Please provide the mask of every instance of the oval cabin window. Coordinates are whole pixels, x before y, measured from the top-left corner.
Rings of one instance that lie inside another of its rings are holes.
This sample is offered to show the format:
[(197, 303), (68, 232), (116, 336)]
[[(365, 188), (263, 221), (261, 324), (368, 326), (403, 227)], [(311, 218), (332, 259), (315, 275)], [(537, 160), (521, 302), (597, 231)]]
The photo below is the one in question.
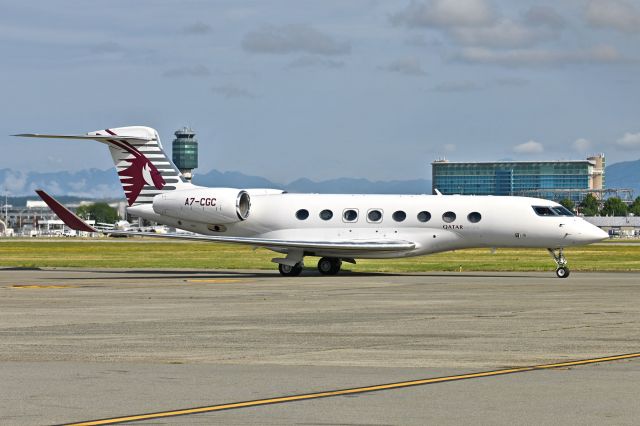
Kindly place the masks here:
[(427, 222), (431, 219), (431, 215), (430, 212), (426, 211), (422, 211), (418, 213), (417, 217), (418, 221), (423, 222), (423, 223)]
[(456, 219), (456, 215), (454, 212), (448, 211), (449, 212), (445, 212), (442, 217), (443, 221), (447, 223), (451, 223), (455, 221)]
[(369, 211), (367, 217), (369, 222), (380, 222), (382, 219), (382, 212), (379, 210), (375, 209)]
[(321, 219), (326, 221), (330, 220), (333, 216), (333, 212), (331, 210), (325, 209), (326, 210), (322, 210), (319, 215)]
[(474, 223), (478, 223), (481, 219), (482, 218), (480, 213), (478, 212), (471, 212), (470, 214), (469, 212), (468, 218), (469, 222)]
[(401, 222), (405, 220), (406, 218), (406, 213), (403, 211), (395, 211), (392, 216), (395, 222)]
[(346, 209), (343, 214), (343, 218), (345, 222), (354, 222), (358, 219), (358, 214), (357, 210), (353, 209)]

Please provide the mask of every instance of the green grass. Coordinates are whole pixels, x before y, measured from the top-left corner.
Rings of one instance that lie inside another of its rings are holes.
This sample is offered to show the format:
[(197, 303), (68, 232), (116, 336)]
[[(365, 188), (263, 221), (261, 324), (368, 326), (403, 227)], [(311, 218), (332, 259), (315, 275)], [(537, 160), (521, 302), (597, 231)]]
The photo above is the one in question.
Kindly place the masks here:
[[(13, 240), (0, 240), (0, 267), (77, 267), (100, 268), (183, 268), (206, 269), (274, 269), (275, 265), (270, 262), (271, 258), (279, 255), (263, 249), (255, 250), (246, 246), (207, 243), (112, 239), (94, 240)], [(344, 264), (344, 268), (356, 271), (387, 272), (465, 271), (548, 271), (554, 269), (553, 261), (545, 249), (498, 249), (494, 255), (487, 249), (471, 249), (412, 258), (387, 260), (359, 260), (357, 265)], [(640, 246), (623, 246), (615, 244), (602, 244), (564, 250), (572, 271), (640, 271)], [(315, 267), (316, 258), (306, 258), (307, 267)]]

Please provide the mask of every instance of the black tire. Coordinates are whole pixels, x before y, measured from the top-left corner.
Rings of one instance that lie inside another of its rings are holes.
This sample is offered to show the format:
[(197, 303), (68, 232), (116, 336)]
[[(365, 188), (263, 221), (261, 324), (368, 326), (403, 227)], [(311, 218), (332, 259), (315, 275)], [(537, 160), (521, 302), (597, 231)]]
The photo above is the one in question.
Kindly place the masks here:
[(322, 257), (318, 262), (318, 269), (321, 274), (326, 275), (336, 275), (340, 271), (342, 262), (340, 259), (336, 258), (326, 257)]
[(566, 278), (570, 275), (570, 271), (569, 268), (565, 267), (560, 267), (556, 269), (556, 274), (558, 278)]
[(279, 264), (278, 269), (281, 275), (286, 276), (299, 276), (301, 273), (303, 268), (301, 264), (299, 263), (293, 266), (290, 266), (282, 264)]

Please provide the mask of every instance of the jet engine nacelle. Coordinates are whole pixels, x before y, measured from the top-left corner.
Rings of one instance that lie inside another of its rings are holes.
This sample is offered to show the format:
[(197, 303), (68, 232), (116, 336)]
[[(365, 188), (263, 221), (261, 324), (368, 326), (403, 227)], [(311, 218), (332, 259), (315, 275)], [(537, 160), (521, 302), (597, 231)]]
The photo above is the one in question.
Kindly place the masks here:
[(249, 217), (250, 209), (250, 196), (246, 191), (232, 188), (201, 188), (199, 189), (177, 190), (157, 195), (153, 200), (153, 209), (155, 213), (179, 219), (210, 224), (228, 224), (245, 220)]

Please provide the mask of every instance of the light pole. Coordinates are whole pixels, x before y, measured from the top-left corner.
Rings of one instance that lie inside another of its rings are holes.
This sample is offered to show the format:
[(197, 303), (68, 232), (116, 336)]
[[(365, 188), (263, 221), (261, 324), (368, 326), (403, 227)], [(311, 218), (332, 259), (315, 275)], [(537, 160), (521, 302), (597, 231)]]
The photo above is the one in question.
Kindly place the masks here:
[(9, 225), (8, 216), (8, 192), (6, 186), (5, 189), (5, 193), (4, 212), (5, 232), (8, 236), (7, 230)]

